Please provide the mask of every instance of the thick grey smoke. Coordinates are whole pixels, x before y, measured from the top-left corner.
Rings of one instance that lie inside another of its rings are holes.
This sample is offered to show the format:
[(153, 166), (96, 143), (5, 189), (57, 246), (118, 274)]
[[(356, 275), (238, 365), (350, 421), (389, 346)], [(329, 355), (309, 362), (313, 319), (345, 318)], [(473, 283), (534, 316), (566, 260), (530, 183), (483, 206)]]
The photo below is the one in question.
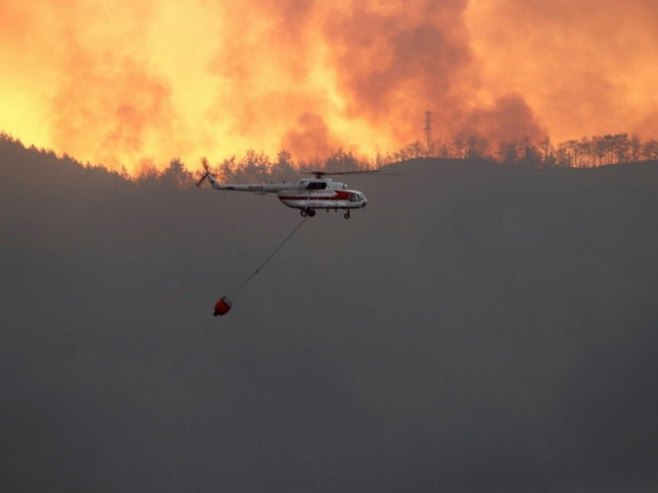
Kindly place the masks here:
[(4, 143), (0, 148), (0, 383), (1, 489), (8, 491), (374, 491), (650, 491), (657, 487), (655, 436), (658, 431), (657, 366), (658, 233), (656, 227), (658, 168), (652, 165), (576, 170), (522, 171), (475, 162), (419, 161), (398, 167), (406, 176), (350, 179), (350, 184), (368, 194), (369, 205), (346, 222), (340, 214), (319, 214), (305, 226), (247, 287), (226, 318), (212, 318), (213, 301), (239, 284), (293, 228), (300, 217), (271, 198), (183, 189), (164, 181), (130, 183)]

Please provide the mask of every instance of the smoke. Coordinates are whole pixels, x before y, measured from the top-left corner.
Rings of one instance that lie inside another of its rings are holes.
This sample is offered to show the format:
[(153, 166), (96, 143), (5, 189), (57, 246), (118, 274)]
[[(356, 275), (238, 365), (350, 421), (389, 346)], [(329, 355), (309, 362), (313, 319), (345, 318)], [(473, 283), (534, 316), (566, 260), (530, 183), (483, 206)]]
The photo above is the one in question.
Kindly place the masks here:
[(341, 90), (348, 100), (348, 114), (364, 116), (374, 124), (384, 126), (399, 139), (408, 139), (417, 136), (422, 113), (430, 108), (436, 110), (438, 124), (443, 126), (442, 131), (448, 130), (447, 119), (461, 114), (469, 106), (472, 89), (471, 66), (471, 54), (462, 15), (466, 2), (446, 2), (439, 5), (435, 2), (425, 1), (410, 5), (406, 2), (391, 2), (382, 7), (376, 3), (367, 6), (357, 2), (348, 13), (328, 22), (325, 33), (332, 48), (330, 58), (332, 65), (339, 68), (338, 77)]
[(476, 135), (485, 136), (493, 142), (508, 142), (513, 141), (521, 136), (537, 141), (545, 134), (531, 109), (519, 94), (512, 94), (511, 95), (499, 98), (492, 106), (485, 106), (474, 109), (465, 120), (461, 131), (461, 135)]
[(658, 16), (658, 5), (648, 0), (638, 0), (622, 3), (585, 0), (573, 3), (561, 0), (519, 2), (510, 0), (488, 0), (471, 4), (467, 14), (471, 45), (477, 53), (484, 93), (490, 96), (506, 91), (520, 94), (539, 117), (554, 139), (560, 140), (587, 135), (620, 132), (635, 132), (644, 137), (654, 137), (658, 128), (645, 119), (657, 110), (658, 98), (651, 86), (648, 73), (658, 60), (658, 32), (654, 29)]
[(651, 164), (585, 169), (528, 170), (476, 162), (418, 161), (404, 165), (406, 177), (373, 179), (353, 174), (348, 183), (366, 192), (371, 204), (347, 221), (332, 212), (312, 219), (242, 293), (225, 319), (211, 317), (214, 300), (236, 288), (300, 220), (296, 212), (249, 194), (219, 194), (177, 187), (173, 179), (133, 183), (0, 140), (0, 381), (1, 491), (116, 491), (509, 492), (657, 492), (658, 381), (658, 292), (657, 165)]
[(299, 117), (296, 127), (292, 129), (284, 136), (283, 147), (289, 149), (295, 149), (296, 153), (303, 158), (308, 159), (312, 159), (316, 154), (327, 155), (340, 146), (340, 142), (332, 138), (329, 129), (326, 124), (319, 115), (309, 113), (305, 113)]
[[(55, 142), (75, 155), (84, 154), (90, 149), (103, 162), (114, 167), (121, 166), (114, 151), (120, 149), (124, 156), (134, 162), (148, 160), (150, 144), (157, 144), (162, 151), (175, 155), (176, 149), (166, 144), (166, 135), (175, 136), (173, 124), (175, 117), (170, 100), (170, 90), (166, 83), (152, 76), (130, 59), (118, 62), (109, 61), (104, 68), (96, 68), (92, 61), (81, 64), (73, 62), (67, 77), (54, 99), (55, 104), (65, 110), (53, 114), (53, 137)], [(96, 90), (90, 91), (83, 90), (88, 84)], [(86, 59), (86, 54), (82, 51), (79, 56)]]
[[(176, 130), (180, 126), (178, 115), (171, 100), (172, 88), (165, 74), (159, 72), (148, 50), (147, 33), (141, 25), (148, 25), (153, 17), (151, 5), (147, 2), (123, 5), (116, 10), (100, 6), (90, 1), (53, 4), (39, 0), (32, 13), (5, 2), (3, 10), (17, 13), (21, 21), (13, 38), (16, 55), (13, 76), (22, 79), (35, 99), (35, 110), (22, 116), (27, 122), (27, 139), (31, 128), (46, 129), (46, 140), (38, 143), (92, 162), (101, 162), (111, 168), (119, 168), (123, 165), (133, 169), (141, 163), (175, 156), (177, 151), (186, 147)], [(6, 130), (22, 138), (24, 130), (10, 126)]]
[(433, 136), (447, 142), (460, 133), (474, 131), (491, 141), (550, 135), (554, 141), (601, 133), (632, 132), (648, 138), (658, 133), (658, 99), (653, 88), (653, 67), (658, 59), (658, 35), (654, 29), (658, 7), (648, 0), (603, 5), (597, 2), (483, 0), (421, 1), (343, 0), (336, 2), (254, 0), (239, 3), (196, 0), (182, 4), (172, 1), (115, 2), (111, 9), (91, 0), (61, 3), (36, 0), (28, 7), (16, 0), (0, 0), (0, 107), (0, 129), (30, 143), (75, 155), (78, 159), (135, 171), (146, 162), (162, 168), (175, 156), (194, 164), (202, 154), (216, 160), (251, 149), (273, 154), (285, 148), (298, 158), (321, 157), (337, 146), (371, 156), (379, 149), (390, 150), (423, 137), (423, 115), (427, 110), (434, 112)]

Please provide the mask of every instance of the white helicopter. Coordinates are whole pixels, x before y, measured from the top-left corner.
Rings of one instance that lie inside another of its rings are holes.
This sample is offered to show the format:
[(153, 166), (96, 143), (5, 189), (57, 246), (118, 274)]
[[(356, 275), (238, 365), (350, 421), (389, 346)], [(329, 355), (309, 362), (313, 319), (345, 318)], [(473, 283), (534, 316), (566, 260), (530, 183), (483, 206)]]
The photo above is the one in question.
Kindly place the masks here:
[(363, 173), (377, 173), (377, 170), (352, 171), (336, 173), (321, 171), (315, 171), (309, 172), (316, 178), (303, 178), (296, 182), (283, 182), (252, 184), (221, 184), (210, 171), (207, 161), (203, 159), (202, 163), (205, 171), (196, 184), (199, 188), (206, 178), (212, 187), (217, 190), (254, 192), (259, 194), (276, 193), (279, 200), (285, 205), (292, 208), (300, 209), (301, 216), (314, 217), (318, 209), (333, 210), (345, 210), (344, 219), (350, 219), (350, 210), (364, 208), (368, 202), (365, 196), (361, 191), (349, 189), (346, 184), (334, 181), (330, 178), (324, 178), (328, 175), (341, 175)]

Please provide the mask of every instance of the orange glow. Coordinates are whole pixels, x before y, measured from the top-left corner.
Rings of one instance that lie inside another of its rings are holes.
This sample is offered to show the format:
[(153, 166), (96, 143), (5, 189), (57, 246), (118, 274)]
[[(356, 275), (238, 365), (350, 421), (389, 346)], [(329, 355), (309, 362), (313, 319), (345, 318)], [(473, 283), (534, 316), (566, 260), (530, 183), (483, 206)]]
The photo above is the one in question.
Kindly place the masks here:
[(637, 0), (628, 2), (481, 0), (416, 1), (388, 0), (313, 2), (301, 0), (251, 0), (243, 2), (151, 0), (104, 2), (96, 1), (0, 0), (0, 128), (25, 142), (67, 153), (78, 159), (136, 173), (146, 165), (164, 168), (174, 156), (195, 167), (203, 154), (216, 161), (252, 149), (274, 155), (285, 147), (299, 160), (323, 155), (339, 147), (369, 156), (423, 138), (423, 114), (427, 110), (434, 112), (434, 136), (446, 142), (461, 132), (477, 132), (494, 141), (547, 134), (555, 141), (595, 134), (632, 131), (645, 138), (658, 135), (658, 96), (654, 88), (653, 67), (658, 63), (658, 8), (653, 0)]
[(471, 44), (476, 53), (482, 83), (481, 94), (488, 97), (510, 91), (521, 94), (549, 132), (553, 140), (565, 140), (590, 135), (621, 132), (636, 133), (644, 138), (655, 137), (657, 133), (658, 96), (653, 85), (655, 67), (658, 63), (658, 4), (650, 0), (635, 0), (627, 2), (613, 2), (554, 0), (531, 1), (505, 0), (479, 0), (466, 10)]

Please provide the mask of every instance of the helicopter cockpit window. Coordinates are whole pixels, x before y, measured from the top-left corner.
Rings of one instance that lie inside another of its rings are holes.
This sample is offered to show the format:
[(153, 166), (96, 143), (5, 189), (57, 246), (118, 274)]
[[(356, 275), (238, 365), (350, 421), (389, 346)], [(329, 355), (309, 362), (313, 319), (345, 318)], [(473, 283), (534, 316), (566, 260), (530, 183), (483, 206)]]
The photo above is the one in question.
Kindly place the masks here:
[(308, 190), (323, 190), (327, 188), (327, 183), (323, 181), (320, 181), (316, 182), (309, 182), (306, 188)]
[(357, 194), (351, 194), (350, 197), (350, 201), (354, 202), (358, 202), (360, 199), (359, 195)]

